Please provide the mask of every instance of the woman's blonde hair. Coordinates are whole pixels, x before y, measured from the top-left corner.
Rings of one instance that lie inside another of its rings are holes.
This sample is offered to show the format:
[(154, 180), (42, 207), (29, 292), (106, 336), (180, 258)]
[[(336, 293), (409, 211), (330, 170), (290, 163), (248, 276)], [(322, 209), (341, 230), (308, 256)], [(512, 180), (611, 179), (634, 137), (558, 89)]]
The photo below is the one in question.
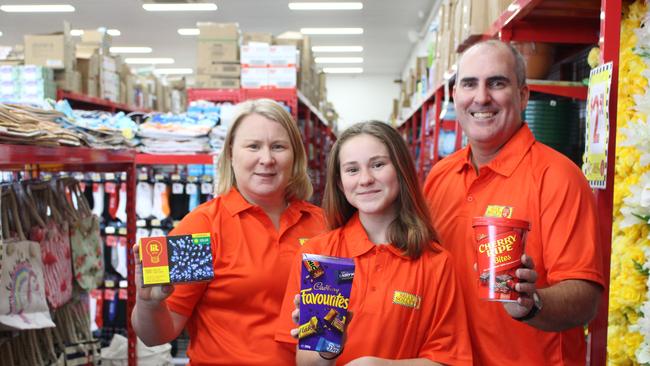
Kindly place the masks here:
[(218, 162), (218, 174), (217, 195), (228, 193), (233, 187), (237, 187), (236, 177), (232, 168), (232, 145), (238, 128), (243, 120), (248, 116), (256, 114), (281, 124), (288, 134), (294, 157), (291, 177), (285, 190), (285, 199), (289, 200), (293, 199), (308, 200), (314, 191), (307, 172), (307, 159), (300, 132), (295, 121), (282, 105), (270, 99), (255, 99), (242, 102), (237, 105), (234, 119), (228, 130)]
[(388, 239), (392, 245), (398, 248), (411, 258), (418, 258), (424, 250), (432, 249), (437, 252), (431, 244), (436, 238), (429, 211), (422, 193), (413, 161), (405, 142), (398, 132), (393, 128), (385, 123), (377, 121), (371, 121), (356, 124), (343, 131), (334, 145), (328, 158), (327, 177), (323, 202), (323, 207), (331, 230), (343, 226), (357, 210), (346, 198), (341, 186), (340, 153), (341, 147), (345, 142), (354, 137), (365, 134), (376, 138), (386, 146), (391, 162), (395, 168), (399, 184), (399, 192), (396, 199), (398, 215), (388, 228)]

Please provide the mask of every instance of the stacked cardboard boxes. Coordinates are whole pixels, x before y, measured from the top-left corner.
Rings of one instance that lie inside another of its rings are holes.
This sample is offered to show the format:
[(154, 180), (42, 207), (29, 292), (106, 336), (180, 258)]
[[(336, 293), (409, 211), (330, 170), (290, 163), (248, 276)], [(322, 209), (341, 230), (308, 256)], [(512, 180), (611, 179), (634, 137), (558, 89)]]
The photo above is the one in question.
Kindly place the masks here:
[(198, 39), (197, 68), (195, 87), (200, 88), (205, 88), (228, 89), (240, 87), (239, 44), (239, 39), (240, 33), (238, 24), (234, 23), (197, 23), (200, 33)]
[(268, 64), (270, 48), (270, 43), (261, 43), (253, 42), (241, 47), (241, 86), (244, 88), (256, 89), (263, 88), (268, 88)]
[(267, 43), (257, 43), (252, 42), (241, 47), (241, 83), (243, 88), (268, 88), (272, 89), (279, 88), (295, 88), (297, 79), (296, 58), (297, 60), (296, 47), (292, 45), (271, 45)]
[(111, 42), (111, 37), (106, 32), (104, 28), (99, 30), (85, 30), (82, 36), (81, 41), (76, 47), (77, 68), (81, 75), (81, 81), (83, 93), (92, 96), (110, 100), (114, 102), (120, 102), (120, 78), (117, 71), (121, 62), (118, 58), (110, 55), (109, 50)]
[(64, 31), (55, 33), (38, 35), (24, 35), (24, 58), (25, 65), (31, 65), (47, 67), (55, 70), (54, 79), (59, 87), (70, 91), (79, 92), (81, 82), (80, 75), (75, 72), (76, 61), (74, 55), (74, 46), (70, 34), (70, 27), (68, 23), (64, 21)]

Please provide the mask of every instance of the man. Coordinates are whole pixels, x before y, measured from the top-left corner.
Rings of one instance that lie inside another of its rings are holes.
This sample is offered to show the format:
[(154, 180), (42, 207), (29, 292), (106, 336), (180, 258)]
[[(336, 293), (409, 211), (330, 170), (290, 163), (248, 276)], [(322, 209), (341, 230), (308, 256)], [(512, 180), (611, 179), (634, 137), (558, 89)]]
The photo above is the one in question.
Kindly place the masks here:
[[(432, 211), (434, 226), (442, 245), (451, 252), (465, 294), (475, 365), (585, 365), (586, 353), (583, 325), (594, 318), (605, 282), (602, 273), (602, 261), (597, 232), (597, 219), (593, 195), (580, 169), (561, 154), (536, 141), (521, 115), (527, 104), (529, 93), (525, 78), (525, 62), (517, 50), (502, 41), (490, 40), (472, 46), (461, 57), (453, 94), (457, 118), (469, 141), (469, 146), (437, 163), (427, 178), (424, 190)], [(518, 269), (516, 275), (523, 282), (515, 286), (520, 296), (516, 303), (501, 303), (478, 300), (476, 264), (477, 260), (473, 238), (472, 217), (496, 215), (529, 221), (531, 229), (527, 236), (523, 262), (527, 268)]]

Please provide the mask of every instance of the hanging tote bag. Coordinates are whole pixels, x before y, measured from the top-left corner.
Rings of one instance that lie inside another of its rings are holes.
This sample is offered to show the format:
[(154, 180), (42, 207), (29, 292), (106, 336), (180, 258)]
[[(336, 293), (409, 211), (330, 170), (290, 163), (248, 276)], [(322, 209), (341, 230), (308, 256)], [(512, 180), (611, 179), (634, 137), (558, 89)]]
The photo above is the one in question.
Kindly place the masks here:
[(27, 213), (25, 216), (29, 219), (29, 239), (40, 243), (44, 274), (46, 298), (51, 308), (56, 309), (70, 300), (72, 296), (72, 282), (73, 278), (72, 269), (70, 241), (67, 222), (63, 220), (56, 207), (53, 203), (53, 194), (50, 185), (45, 183), (28, 182), (24, 190), (19, 184), (14, 186), (17, 195)]
[(104, 273), (103, 252), (103, 243), (101, 239), (98, 217), (92, 213), (88, 203), (77, 181), (71, 178), (60, 179), (58, 185), (59, 189), (57, 194), (64, 212), (71, 218), (69, 230), (70, 243), (72, 251), (72, 263), (75, 281), (82, 290), (89, 291), (101, 285)]
[(0, 299), (0, 327), (16, 330), (35, 329), (54, 327), (45, 298), (45, 287), (40, 249), (38, 243), (26, 240), (21, 225), (13, 191), (8, 187), (2, 187), (0, 197), (0, 214), (1, 218), (0, 239), (0, 288), (2, 292)]

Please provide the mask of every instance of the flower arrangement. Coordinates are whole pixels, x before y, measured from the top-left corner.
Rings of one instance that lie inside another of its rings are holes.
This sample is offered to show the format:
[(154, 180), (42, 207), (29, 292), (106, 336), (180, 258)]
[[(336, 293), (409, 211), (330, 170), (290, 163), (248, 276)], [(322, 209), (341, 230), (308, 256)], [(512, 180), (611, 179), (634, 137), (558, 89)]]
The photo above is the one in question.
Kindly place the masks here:
[[(647, 121), (650, 110), (650, 92), (647, 88), (650, 77), (650, 29), (642, 25), (650, 25), (650, 16), (644, 1), (637, 0), (626, 8), (622, 21), (620, 50), (619, 83), (618, 95), (616, 164), (615, 169), (614, 200), (610, 286), (608, 338), (608, 365), (633, 365), (650, 363), (650, 300), (648, 290), (650, 286), (650, 239), (648, 235), (650, 212), (650, 126)], [(648, 196), (646, 205), (644, 194)]]

